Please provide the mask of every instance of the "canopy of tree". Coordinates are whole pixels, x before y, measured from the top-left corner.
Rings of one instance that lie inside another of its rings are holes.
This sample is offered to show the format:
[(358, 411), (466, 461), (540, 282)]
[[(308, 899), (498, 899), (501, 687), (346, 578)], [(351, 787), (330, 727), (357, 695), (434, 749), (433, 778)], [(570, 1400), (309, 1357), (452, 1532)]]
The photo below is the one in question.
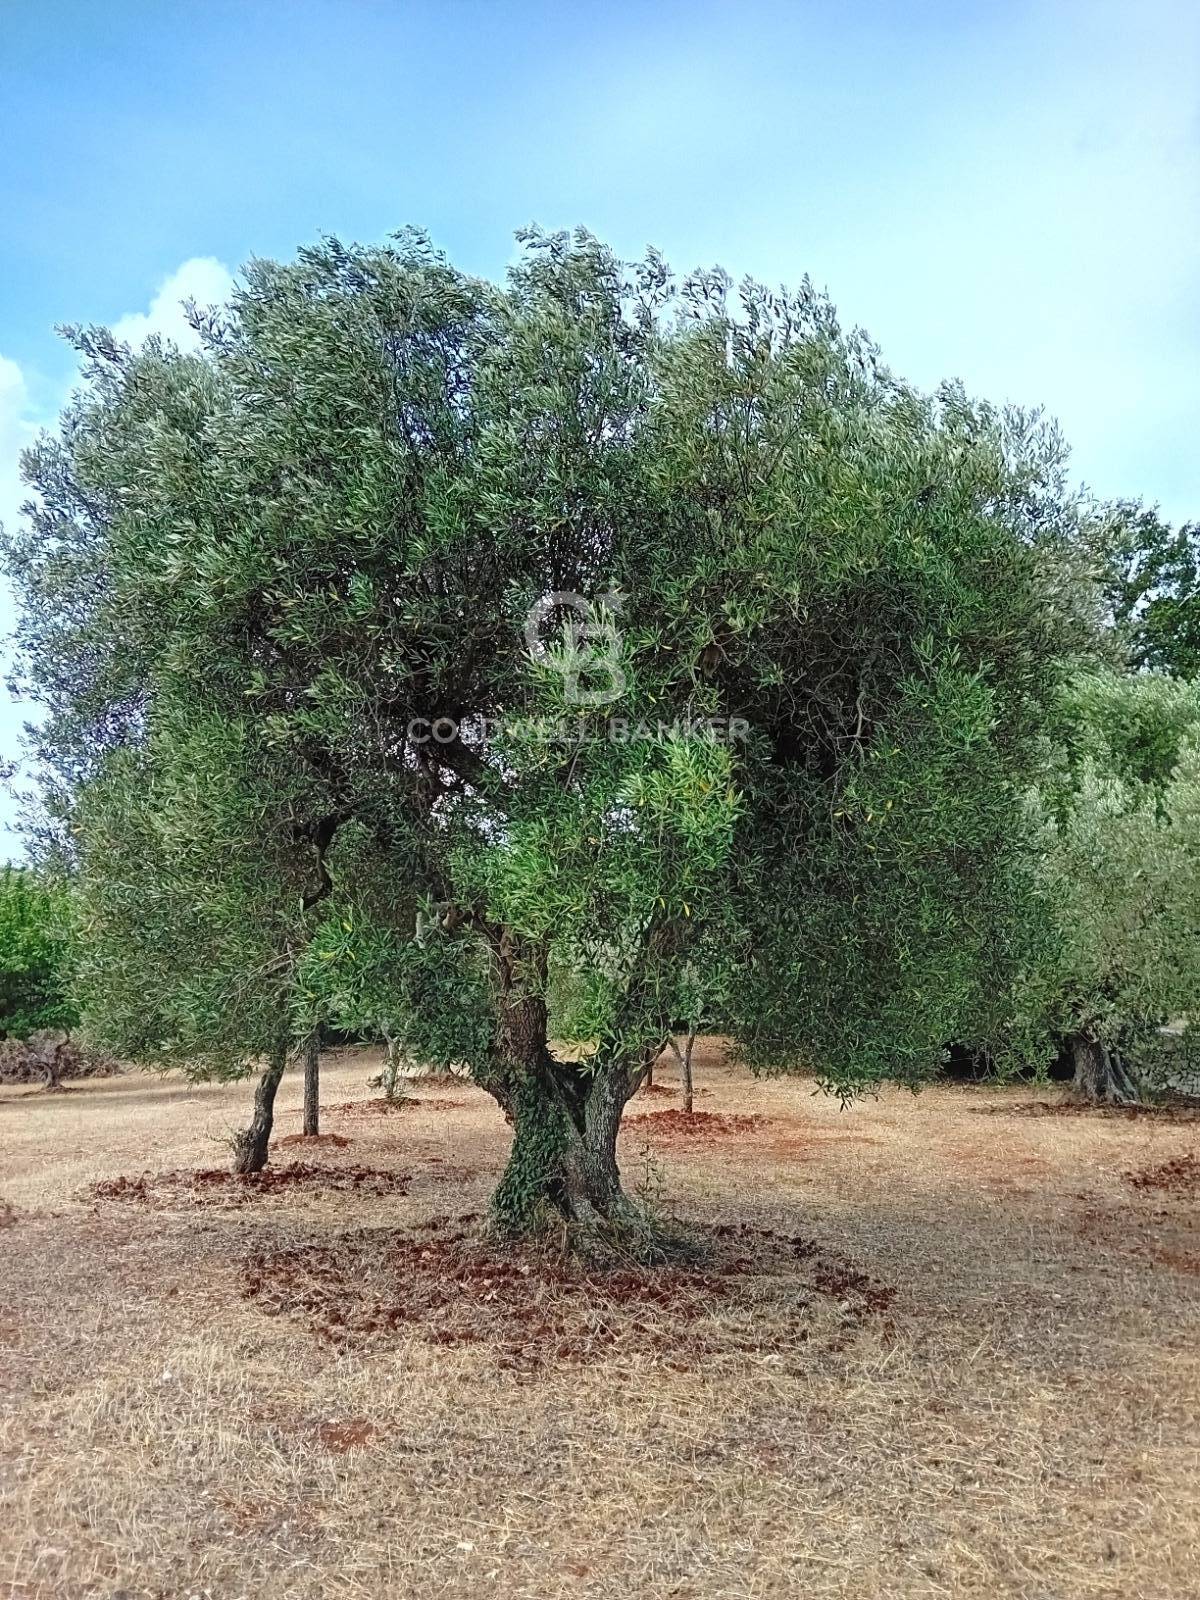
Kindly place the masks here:
[(1040, 929), (1020, 982), (1016, 1016), (1069, 1047), (1075, 1058), (1077, 1086), (1089, 1099), (1140, 1099), (1164, 1070), (1178, 1064), (1177, 1046), (1163, 1041), (1162, 1026), (1200, 1015), (1200, 684), (1153, 674), (1091, 672), (1070, 681), (1060, 698), (1047, 743), (1046, 770), (1030, 802), (1039, 880), (1032, 925)]
[[(695, 995), (698, 950), (746, 1057), (766, 1070), (813, 1067), (843, 1093), (886, 1075), (915, 1083), (939, 1064), (946, 1041), (987, 1032), (1018, 950), (1012, 886), (1026, 869), (1021, 815), (1049, 702), (1093, 629), (1076, 504), (1063, 488), (1059, 439), (1035, 417), (973, 402), (954, 384), (926, 396), (897, 379), (809, 284), (778, 294), (711, 270), (676, 283), (657, 255), (625, 267), (589, 235), (529, 235), (505, 285), (469, 278), (413, 233), (377, 249), (324, 240), (287, 264), (253, 261), (231, 306), (196, 317), (204, 352), (189, 356), (151, 341), (135, 355), (98, 329), (75, 331), (88, 379), (57, 434), (26, 459), (40, 503), (7, 550), (23, 603), (24, 668), (48, 715), (39, 739), (49, 808), (79, 869), (88, 1014), (125, 1048), (236, 1069), (297, 1039), (323, 1004), (387, 1021), (417, 1058), (467, 1062), (514, 1123), (513, 1155), (494, 1202), (497, 1223), (523, 1231), (550, 1210), (587, 1226), (635, 1221), (620, 1188), (614, 1145), (624, 1103)], [(595, 1052), (581, 1064), (558, 1060), (548, 1042), (547, 987), (565, 967), (587, 994)], [(342, 937), (369, 928), (369, 960)]]
[(1134, 502), (1120, 502), (1109, 508), (1101, 523), (1102, 585), (1120, 639), (1132, 665), (1192, 677), (1200, 673), (1200, 524), (1186, 524), (1174, 530), (1154, 511)]

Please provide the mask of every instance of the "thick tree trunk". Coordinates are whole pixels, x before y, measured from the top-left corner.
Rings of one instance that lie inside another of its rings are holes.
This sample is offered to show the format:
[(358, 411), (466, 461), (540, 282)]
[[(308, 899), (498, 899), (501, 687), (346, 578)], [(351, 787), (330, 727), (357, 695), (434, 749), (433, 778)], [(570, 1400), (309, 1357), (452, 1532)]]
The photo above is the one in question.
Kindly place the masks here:
[(249, 1127), (238, 1134), (233, 1141), (233, 1171), (238, 1174), (247, 1174), (261, 1171), (267, 1164), (275, 1097), (287, 1060), (287, 1050), (284, 1046), (273, 1053), (267, 1068), (260, 1077), (255, 1091), (254, 1110)]
[(61, 1080), (61, 1056), (58, 1048), (53, 1048), (47, 1052), (42, 1063), (45, 1075), (43, 1086), (44, 1092), (61, 1092), (63, 1088)]
[(303, 1133), (307, 1136), (319, 1135), (319, 1083), (320, 1039), (319, 1032), (315, 1029), (310, 1033), (305, 1046), (303, 1120)]
[(28, 1038), (27, 1045), (32, 1061), (41, 1068), (44, 1075), (43, 1090), (48, 1093), (65, 1092), (61, 1079), (63, 1067), (62, 1051), (69, 1039), (69, 1034), (58, 1030), (45, 1029), (36, 1031)]
[(544, 994), (544, 953), (528, 948), (504, 933), (495, 946), (502, 987), (493, 1060), (479, 1080), (499, 1102), (514, 1130), (510, 1157), (492, 1200), (492, 1220), (499, 1231), (511, 1236), (532, 1235), (554, 1220), (598, 1226), (627, 1208), (616, 1158), (616, 1142), (622, 1111), (636, 1080), (621, 1063), (595, 1059), (585, 1065), (557, 1062), (547, 1047), (548, 1018)]
[(616, 1152), (621, 1116), (632, 1084), (630, 1073), (619, 1065), (582, 1072), (577, 1065), (556, 1063), (548, 1056), (535, 1075), (523, 1076), (506, 1092), (495, 1093), (514, 1127), (510, 1157), (493, 1198), (492, 1211), (497, 1228), (511, 1237), (535, 1233), (555, 1219), (597, 1230), (617, 1221), (631, 1209), (622, 1188)]
[(1081, 1034), (1071, 1037), (1071, 1046), (1074, 1065), (1072, 1095), (1089, 1104), (1134, 1104), (1142, 1099), (1138, 1086), (1118, 1056), (1114, 1055), (1104, 1044), (1087, 1035)]
[(513, 1128), (513, 1149), (492, 1201), (493, 1224), (502, 1232), (514, 1237), (536, 1233), (549, 1221), (570, 1224), (600, 1244), (647, 1233), (645, 1217), (623, 1192), (615, 1150), (624, 1106), (644, 1077), (666, 1034), (666, 1020), (650, 1018), (655, 1027), (647, 1029), (640, 990), (627, 997), (629, 1015), (655, 1040), (640, 1056), (630, 1056), (623, 1016), (592, 1059), (582, 1064), (557, 1062), (548, 1049), (545, 992), (546, 951), (518, 940), (506, 930), (498, 930), (492, 943), (497, 965), (499, 1005), (492, 1059), (477, 1077), (498, 1100)]

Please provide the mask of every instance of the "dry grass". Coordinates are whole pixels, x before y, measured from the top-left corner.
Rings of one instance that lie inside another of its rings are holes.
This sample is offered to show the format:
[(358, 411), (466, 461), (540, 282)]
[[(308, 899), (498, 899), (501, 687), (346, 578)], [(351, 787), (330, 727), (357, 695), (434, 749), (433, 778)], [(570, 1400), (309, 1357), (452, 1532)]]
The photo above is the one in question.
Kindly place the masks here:
[[(331, 1112), (323, 1125), (349, 1142), (277, 1150), (309, 1173), (246, 1196), (177, 1174), (221, 1165), (220, 1139), (245, 1115), (248, 1088), (190, 1088), (135, 1077), (84, 1083), (57, 1097), (0, 1090), (0, 1597), (202, 1597), (206, 1600), (472, 1596), (738, 1600), (742, 1597), (1022, 1596), (1029, 1600), (1196, 1596), (1199, 1567), (1200, 1253), (1195, 1186), (1135, 1175), (1191, 1173), (1196, 1127), (1147, 1119), (1019, 1116), (1031, 1093), (942, 1087), (915, 1098), (893, 1091), (844, 1113), (800, 1082), (752, 1084), (726, 1071), (712, 1048), (696, 1052), (706, 1119), (630, 1121), (624, 1171), (716, 1242), (710, 1262), (656, 1290), (638, 1276), (602, 1282), (558, 1263), (495, 1261), (468, 1239), (507, 1144), (500, 1113), (469, 1083), (416, 1088), (417, 1102), (392, 1116)], [(349, 1052), (324, 1072), (329, 1104), (367, 1101), (368, 1058)], [(299, 1082), (282, 1092), (281, 1136), (298, 1131)], [(672, 1107), (657, 1095), (630, 1108), (635, 1117)]]

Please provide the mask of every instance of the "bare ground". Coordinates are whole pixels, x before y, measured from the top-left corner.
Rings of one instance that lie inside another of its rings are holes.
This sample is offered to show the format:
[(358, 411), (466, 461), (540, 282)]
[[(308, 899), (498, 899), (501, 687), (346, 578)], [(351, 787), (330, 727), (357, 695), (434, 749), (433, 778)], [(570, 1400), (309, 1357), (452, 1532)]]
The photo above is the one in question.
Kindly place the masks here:
[(197, 1087), (131, 1076), (86, 1082), (59, 1096), (0, 1089), (0, 1596), (292, 1600), (467, 1596), (739, 1600), (743, 1597), (1019, 1596), (1039, 1600), (1200, 1595), (1200, 1195), (1195, 1178), (1196, 1123), (1022, 1114), (1044, 1091), (938, 1087), (915, 1098), (896, 1090), (844, 1112), (803, 1082), (752, 1083), (725, 1068), (713, 1047), (697, 1050), (700, 1108), (690, 1121), (662, 1094), (636, 1100), (624, 1136), (624, 1174), (707, 1237), (710, 1256), (696, 1269), (596, 1277), (557, 1259), (510, 1259), (479, 1248), (474, 1230), (508, 1143), (499, 1111), (468, 1082), (421, 1089), (404, 1111), (361, 1115), (373, 1060), (350, 1051), (323, 1068), (329, 1140), (298, 1144), (300, 1081), (285, 1080), (273, 1176), (250, 1188), (224, 1179), (222, 1138), (246, 1116), (249, 1086)]

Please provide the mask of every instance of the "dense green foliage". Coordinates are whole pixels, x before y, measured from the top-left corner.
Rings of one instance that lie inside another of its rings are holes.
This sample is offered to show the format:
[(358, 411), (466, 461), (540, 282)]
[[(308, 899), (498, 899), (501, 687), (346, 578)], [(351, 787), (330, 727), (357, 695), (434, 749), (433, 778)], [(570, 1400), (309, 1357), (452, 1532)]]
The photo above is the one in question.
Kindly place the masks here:
[[(262, 1051), (297, 1008), (398, 1028), (413, 1055), (467, 1062), (515, 1123), (513, 1159), (495, 1204), (502, 1223), (525, 1228), (547, 1203), (583, 1220), (623, 1210), (614, 1145), (623, 1104), (694, 994), (701, 958), (751, 1061), (774, 1070), (812, 1064), (843, 1093), (887, 1075), (915, 1082), (938, 1066), (945, 1042), (989, 1027), (1014, 930), (1011, 889), (1025, 868), (1019, 813), (1048, 699), (1090, 631), (1089, 596), (1077, 581), (1078, 509), (1063, 488), (1058, 439), (1034, 418), (972, 402), (954, 385), (924, 396), (897, 379), (809, 284), (782, 295), (710, 271), (676, 283), (656, 256), (626, 268), (584, 233), (531, 236), (503, 287), (471, 280), (411, 233), (380, 249), (324, 241), (285, 265), (253, 261), (231, 306), (199, 320), (204, 354), (186, 357), (152, 342), (134, 356), (94, 329), (77, 333), (88, 381), (61, 426), (27, 461), (43, 504), (9, 546), (31, 688), (48, 710), (40, 740), (48, 801), (78, 862), (94, 954), (85, 965), (87, 1005), (161, 1053), (234, 1061)], [(547, 985), (565, 967), (588, 1002), (596, 1051), (580, 1066), (548, 1050)], [(154, 1004), (137, 1018), (132, 974), (152, 973)]]
[(42, 1029), (70, 1030), (79, 1022), (73, 990), (75, 943), (72, 937), (70, 906), (63, 888), (28, 870), (6, 866), (0, 874), (0, 1037), (22, 1039)]
[(294, 805), (285, 776), (254, 741), (253, 725), (196, 709), (184, 722), (173, 705), (143, 745), (111, 751), (95, 777), (81, 789), (71, 817), (81, 846), (73, 887), (82, 942), (78, 989), (90, 1034), (130, 1060), (181, 1067), (195, 1076), (239, 1075), (258, 1059), (304, 1038), (308, 1020), (296, 975), (317, 913), (309, 908), (321, 889), (316, 847), (297, 835)]
[(1019, 1013), (1048, 1039), (1097, 1045), (1118, 1061), (1142, 1090), (1178, 1065), (1180, 1045), (1164, 1040), (1160, 1028), (1200, 1014), (1200, 684), (1151, 674), (1127, 676), (1106, 672), (1081, 675), (1062, 694), (1045, 774), (1030, 803), (1038, 849), (1042, 939), (1020, 985)]
[(1132, 665), (1189, 677), (1200, 675), (1200, 524), (1185, 524), (1174, 530), (1154, 511), (1132, 502), (1120, 502), (1108, 509), (1103, 532), (1103, 588), (1119, 638)]

